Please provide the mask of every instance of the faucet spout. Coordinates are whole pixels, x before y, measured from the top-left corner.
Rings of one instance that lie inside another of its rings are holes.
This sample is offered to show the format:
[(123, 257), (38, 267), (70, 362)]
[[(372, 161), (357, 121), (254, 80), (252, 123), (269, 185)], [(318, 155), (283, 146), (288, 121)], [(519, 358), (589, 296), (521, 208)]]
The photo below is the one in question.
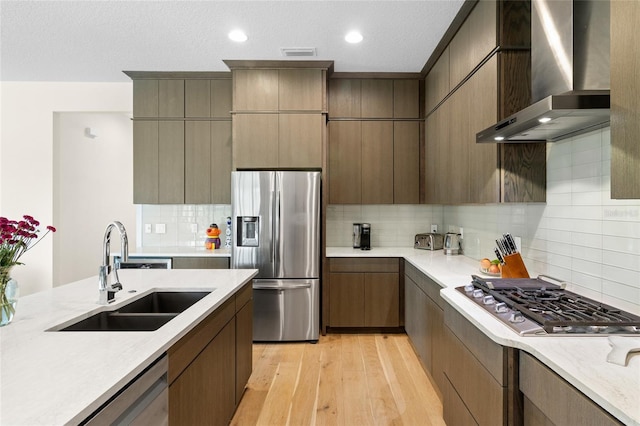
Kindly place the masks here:
[[(103, 262), (99, 269), (99, 278), (98, 282), (99, 296), (98, 304), (107, 304), (114, 301), (116, 292), (122, 290), (122, 286), (117, 273), (117, 269), (110, 264), (110, 245), (111, 233), (114, 228), (118, 230), (121, 244), (121, 258), (125, 263), (128, 259), (128, 239), (126, 230), (122, 223), (118, 221), (114, 221), (108, 225), (105, 231), (103, 242)], [(112, 270), (115, 276), (115, 283), (110, 283), (110, 278)]]

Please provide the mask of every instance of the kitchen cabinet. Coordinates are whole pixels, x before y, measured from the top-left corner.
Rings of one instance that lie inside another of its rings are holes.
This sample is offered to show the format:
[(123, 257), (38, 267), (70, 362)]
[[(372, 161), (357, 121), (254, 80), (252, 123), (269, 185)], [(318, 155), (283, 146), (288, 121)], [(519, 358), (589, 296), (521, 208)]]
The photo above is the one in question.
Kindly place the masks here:
[(324, 118), (323, 114), (282, 114), (238, 114), (234, 116), (233, 166), (237, 169), (266, 168), (322, 168), (322, 149), (325, 131)]
[(529, 77), (530, 60), (528, 53), (530, 42), (529, 24), (531, 7), (525, 2), (479, 1), (426, 76), (425, 106), (427, 113), (425, 124), (425, 201), (431, 204), (449, 204), (515, 202), (544, 202), (546, 197), (546, 147), (542, 144), (529, 143), (515, 144), (475, 144), (475, 133), (528, 105), (530, 96)]
[[(214, 312), (168, 350), (169, 364), (168, 374), (169, 390), (169, 424), (204, 424), (227, 425), (231, 419), (248, 378), (246, 361), (251, 359), (251, 344), (250, 337), (247, 333), (247, 322), (252, 322), (251, 303), (252, 285), (248, 284)], [(242, 369), (238, 370), (239, 364)]]
[(518, 359), (518, 351), (513, 348), (504, 347), (494, 342), (472, 324), (450, 305), (444, 305), (444, 344), (447, 357), (444, 362), (443, 399), (443, 416), (446, 424), (508, 425), (521, 424), (521, 404), (519, 395), (517, 371)]
[(520, 351), (519, 363), (520, 389), (524, 395), (523, 410), (523, 426), (545, 425), (549, 426), (556, 425), (578, 424), (585, 426), (621, 425), (621, 423), (579, 391), (531, 355), (523, 351)]
[(229, 257), (172, 257), (172, 269), (229, 269), (230, 265)]
[(134, 80), (133, 89), (133, 115), (137, 118), (177, 118), (184, 117), (184, 79), (145, 79), (143, 80)]
[(640, 88), (638, 84), (640, 72), (640, 53), (637, 48), (640, 43), (640, 35), (637, 30), (637, 24), (640, 20), (640, 4), (636, 1), (622, 0), (624, 1), (611, 1), (611, 51), (610, 56), (611, 68), (611, 197), (615, 199), (640, 199), (640, 144), (637, 139), (640, 132)]
[(322, 297), (330, 302), (328, 308), (324, 311), (328, 313), (329, 318), (323, 317), (323, 330), (327, 327), (401, 327), (400, 314), (402, 308), (400, 297), (402, 285), (400, 279), (400, 259), (394, 258), (331, 258), (329, 261), (328, 288), (323, 288), (323, 292), (329, 291), (328, 298)]
[(133, 79), (134, 93), (133, 143), (134, 159), (134, 204), (226, 204), (230, 203), (231, 137), (231, 73), (211, 73), (133, 72), (124, 72)]
[(407, 121), (367, 121), (338, 120), (329, 122), (329, 204), (372, 204), (415, 203), (419, 202), (419, 122)]
[(406, 332), (424, 368), (431, 376), (441, 392), (444, 388), (444, 362), (446, 354), (444, 347), (444, 319), (443, 308), (445, 303), (439, 294), (441, 287), (436, 282), (429, 278), (409, 263), (405, 263), (405, 276), (404, 281), (405, 299), (405, 319), (404, 324)]
[(330, 78), (329, 85), (329, 115), (330, 119), (341, 118), (366, 119), (416, 119), (420, 118), (419, 103), (419, 82), (417, 78), (341, 78)]
[(184, 123), (180, 121), (134, 121), (133, 126), (134, 203), (141, 204), (178, 204), (184, 202)]
[(333, 64), (328, 61), (243, 61), (230, 60), (225, 62), (233, 72), (233, 160), (232, 164), (234, 169), (279, 168), (322, 168), (324, 164), (323, 152), (326, 135), (326, 79), (328, 70)]
[(185, 112), (184, 116), (187, 118), (224, 118), (231, 119), (232, 101), (232, 82), (229, 77), (224, 79), (189, 79), (185, 80)]

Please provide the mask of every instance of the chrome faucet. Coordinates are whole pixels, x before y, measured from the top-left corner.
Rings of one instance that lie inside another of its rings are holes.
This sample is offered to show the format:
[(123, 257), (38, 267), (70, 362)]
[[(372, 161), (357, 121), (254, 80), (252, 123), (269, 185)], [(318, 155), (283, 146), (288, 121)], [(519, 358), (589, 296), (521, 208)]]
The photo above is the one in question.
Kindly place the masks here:
[[(111, 231), (116, 227), (120, 235), (121, 249), (121, 258), (123, 262), (128, 262), (128, 240), (126, 230), (120, 221), (114, 221), (107, 226), (104, 237), (103, 244), (103, 262), (99, 269), (99, 280), (98, 284), (99, 294), (99, 298), (98, 303), (102, 305), (108, 304), (114, 301), (116, 292), (122, 290), (122, 285), (120, 282), (117, 271), (118, 268), (110, 264), (110, 245)], [(115, 283), (109, 283), (112, 270), (115, 276)]]

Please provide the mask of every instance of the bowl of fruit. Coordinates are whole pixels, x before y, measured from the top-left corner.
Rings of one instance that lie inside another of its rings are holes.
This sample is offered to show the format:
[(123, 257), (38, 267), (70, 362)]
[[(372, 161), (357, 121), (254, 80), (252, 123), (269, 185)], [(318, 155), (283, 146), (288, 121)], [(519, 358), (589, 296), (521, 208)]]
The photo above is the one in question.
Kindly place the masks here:
[(480, 272), (487, 275), (497, 277), (501, 277), (501, 267), (500, 263), (498, 259), (491, 260), (487, 258), (483, 258), (480, 262)]

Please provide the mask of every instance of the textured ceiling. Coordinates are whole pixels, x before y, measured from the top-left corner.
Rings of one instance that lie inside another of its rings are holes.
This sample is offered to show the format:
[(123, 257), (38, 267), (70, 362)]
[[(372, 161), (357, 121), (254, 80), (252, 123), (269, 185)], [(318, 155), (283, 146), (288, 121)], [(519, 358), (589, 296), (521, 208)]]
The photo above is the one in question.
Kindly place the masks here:
[[(280, 52), (281, 47), (316, 47), (317, 56), (299, 59), (333, 60), (335, 72), (419, 72), (465, 0), (367, 1), (100, 1), (15, 1), (1, 0), (0, 5), (0, 80), (8, 81), (130, 81), (121, 70), (150, 71), (228, 71), (222, 59), (285, 59)], [(364, 41), (356, 46), (344, 42), (344, 35), (355, 28), (364, 35)], [(230, 41), (226, 35), (235, 28), (242, 28), (250, 38), (241, 44)]]

